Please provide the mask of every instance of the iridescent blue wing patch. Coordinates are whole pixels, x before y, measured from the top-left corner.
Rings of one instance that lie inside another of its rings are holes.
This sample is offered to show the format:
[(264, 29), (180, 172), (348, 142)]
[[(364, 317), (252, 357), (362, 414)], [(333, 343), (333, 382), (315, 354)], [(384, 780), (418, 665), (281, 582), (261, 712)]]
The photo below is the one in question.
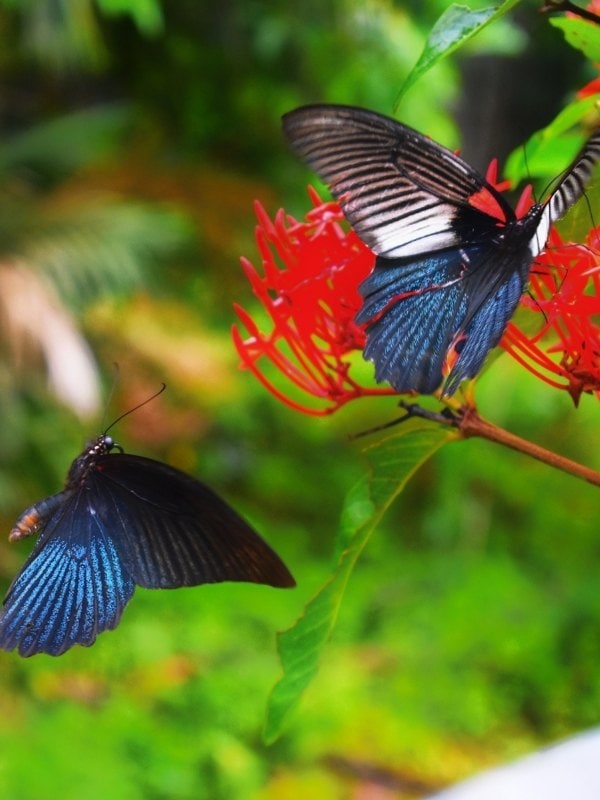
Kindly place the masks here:
[(6, 650), (17, 648), (22, 657), (44, 652), (54, 656), (62, 654), (75, 644), (92, 645), (98, 634), (116, 626), (127, 603), (132, 597), (135, 586), (133, 579), (124, 568), (110, 533), (85, 496), (75, 495), (65, 501), (49, 520), (30, 557), (8, 591), (0, 620), (0, 647)]

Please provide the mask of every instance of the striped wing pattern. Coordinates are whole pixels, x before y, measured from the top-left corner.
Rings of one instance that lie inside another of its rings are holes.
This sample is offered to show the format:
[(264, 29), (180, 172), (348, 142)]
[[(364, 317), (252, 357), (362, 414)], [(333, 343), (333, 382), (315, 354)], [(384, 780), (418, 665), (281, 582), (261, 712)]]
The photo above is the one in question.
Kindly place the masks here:
[[(501, 211), (503, 221), (515, 217), (503, 198), (477, 172), (452, 152), (412, 129), (384, 116), (365, 110), (342, 106), (317, 105), (304, 107), (283, 116), (283, 129), (293, 148), (327, 183), (354, 229), (367, 245), (379, 255), (386, 257), (414, 257), (462, 244), (453, 222), (459, 208), (468, 206), (469, 198), (483, 191), (489, 193)], [(490, 222), (486, 215), (470, 207), (470, 214), (475, 216), (486, 232)]]
[(593, 135), (565, 173), (544, 205), (534, 205), (525, 217), (517, 220), (512, 209), (486, 180), (455, 154), (406, 126), (374, 112), (350, 107), (325, 105), (302, 107), (283, 117), (284, 130), (296, 152), (327, 182), (353, 228), (377, 255), (375, 269), (359, 288), (365, 302), (355, 320), (368, 326), (364, 356), (375, 363), (377, 381), (387, 381), (399, 392), (433, 393), (443, 382), (443, 394), (452, 394), (463, 379), (474, 377), (482, 366), (490, 349), (497, 345), (524, 292), (532, 262), (545, 245), (551, 225), (579, 199), (600, 157), (600, 131)]
[(596, 131), (588, 140), (571, 164), (564, 172), (556, 187), (544, 204), (538, 228), (532, 243), (532, 251), (535, 258), (545, 246), (551, 225), (562, 218), (565, 214), (582, 196), (594, 170), (595, 165), (600, 161), (600, 131)]
[[(456, 249), (407, 264), (404, 260), (378, 259), (375, 270), (360, 287), (366, 300), (357, 318), (358, 323), (369, 322), (364, 357), (374, 362), (376, 380), (389, 382), (398, 392), (432, 393), (439, 387), (445, 373), (448, 354), (455, 345), (457, 358), (444, 383), (444, 393), (452, 394), (462, 380), (476, 374), (481, 367), (489, 350), (497, 344), (520, 299), (524, 284), (522, 273), (515, 269), (515, 257), (503, 265), (510, 276), (499, 282), (489, 270), (498, 266), (493, 251), (484, 247), (475, 247), (461, 251)], [(462, 276), (465, 251), (479, 269), (472, 272), (466, 278)], [(516, 257), (528, 268), (529, 259), (525, 245)], [(493, 279), (486, 284), (487, 274)]]

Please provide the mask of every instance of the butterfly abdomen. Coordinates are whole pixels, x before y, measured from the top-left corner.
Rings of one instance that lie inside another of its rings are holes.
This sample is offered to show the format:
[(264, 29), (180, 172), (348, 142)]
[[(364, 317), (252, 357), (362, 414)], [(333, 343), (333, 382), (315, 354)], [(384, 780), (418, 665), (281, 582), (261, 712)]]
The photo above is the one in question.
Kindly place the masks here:
[(43, 527), (47, 519), (63, 501), (65, 496), (65, 492), (60, 492), (36, 503), (24, 511), (17, 520), (9, 533), (9, 541), (14, 542), (31, 535), (37, 534)]

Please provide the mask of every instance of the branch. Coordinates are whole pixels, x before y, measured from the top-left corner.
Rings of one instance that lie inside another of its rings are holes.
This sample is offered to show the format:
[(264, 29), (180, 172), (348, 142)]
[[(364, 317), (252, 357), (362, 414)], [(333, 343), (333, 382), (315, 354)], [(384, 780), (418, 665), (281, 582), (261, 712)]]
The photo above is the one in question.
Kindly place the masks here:
[(507, 431), (482, 418), (473, 406), (463, 406), (455, 410), (447, 408), (440, 412), (432, 412), (417, 405), (401, 402), (401, 406), (407, 413), (400, 421), (415, 416), (427, 419), (456, 428), (464, 438), (480, 437), (525, 454), (551, 466), (584, 480), (596, 486), (600, 486), (600, 472), (594, 470), (544, 448)]
[(578, 16), (588, 21), (598, 24), (600, 23), (600, 17), (584, 8), (577, 6), (568, 0), (547, 0), (544, 5), (540, 8), (540, 13), (547, 13), (568, 12)]

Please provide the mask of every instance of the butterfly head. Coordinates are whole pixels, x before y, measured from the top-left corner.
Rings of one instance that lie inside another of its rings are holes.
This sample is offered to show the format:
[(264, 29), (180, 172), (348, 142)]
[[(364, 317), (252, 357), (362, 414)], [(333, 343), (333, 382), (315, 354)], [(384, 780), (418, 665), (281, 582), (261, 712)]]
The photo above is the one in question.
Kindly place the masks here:
[(106, 434), (102, 434), (95, 442), (94, 447), (98, 449), (102, 454), (106, 454), (110, 453), (114, 448), (122, 452), (122, 448), (115, 442), (112, 436)]
[(99, 458), (110, 454), (114, 449), (123, 452), (123, 448), (115, 442), (112, 436), (102, 433), (94, 440), (88, 442), (84, 450), (72, 463), (67, 476), (66, 488), (72, 488), (80, 484), (94, 466)]
[(107, 455), (115, 449), (123, 453), (122, 447), (116, 443), (112, 436), (105, 433), (99, 435), (96, 439), (88, 443), (84, 451), (80, 457), (85, 457), (93, 459), (99, 456)]

